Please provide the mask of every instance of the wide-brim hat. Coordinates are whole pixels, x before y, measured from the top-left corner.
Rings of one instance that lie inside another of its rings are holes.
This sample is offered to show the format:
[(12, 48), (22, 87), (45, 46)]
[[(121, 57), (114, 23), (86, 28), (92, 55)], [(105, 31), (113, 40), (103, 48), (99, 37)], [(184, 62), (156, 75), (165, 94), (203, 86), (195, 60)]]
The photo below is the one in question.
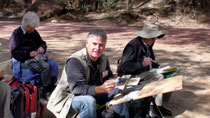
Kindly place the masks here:
[(141, 37), (146, 39), (153, 38), (161, 38), (165, 36), (165, 34), (163, 32), (159, 31), (158, 26), (153, 24), (144, 24), (143, 29), (139, 31), (136, 32), (137, 35)]

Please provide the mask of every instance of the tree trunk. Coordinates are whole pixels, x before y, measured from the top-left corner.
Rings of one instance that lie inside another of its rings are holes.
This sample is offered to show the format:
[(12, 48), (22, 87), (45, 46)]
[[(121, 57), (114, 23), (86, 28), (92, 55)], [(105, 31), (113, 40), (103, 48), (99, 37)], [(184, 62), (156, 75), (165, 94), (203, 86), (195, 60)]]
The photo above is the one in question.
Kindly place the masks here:
[(129, 12), (132, 7), (132, 0), (127, 0), (127, 9)]

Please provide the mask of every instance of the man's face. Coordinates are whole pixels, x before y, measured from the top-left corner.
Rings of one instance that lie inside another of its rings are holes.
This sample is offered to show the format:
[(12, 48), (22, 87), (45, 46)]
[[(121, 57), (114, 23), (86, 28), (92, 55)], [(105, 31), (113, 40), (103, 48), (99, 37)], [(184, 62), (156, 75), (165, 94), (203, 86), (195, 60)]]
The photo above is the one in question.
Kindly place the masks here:
[(144, 40), (147, 45), (150, 46), (155, 42), (155, 38), (149, 38), (151, 39), (146, 39)]
[(90, 40), (89, 38), (89, 41), (86, 41), (86, 46), (88, 54), (92, 61), (95, 61), (93, 62), (97, 61), (97, 59), (101, 56), (104, 51), (106, 43), (106, 41), (101, 39), (101, 37), (97, 36), (92, 36)]
[(25, 27), (24, 27), (26, 31), (28, 34), (34, 31), (35, 29), (35, 27), (27, 26)]

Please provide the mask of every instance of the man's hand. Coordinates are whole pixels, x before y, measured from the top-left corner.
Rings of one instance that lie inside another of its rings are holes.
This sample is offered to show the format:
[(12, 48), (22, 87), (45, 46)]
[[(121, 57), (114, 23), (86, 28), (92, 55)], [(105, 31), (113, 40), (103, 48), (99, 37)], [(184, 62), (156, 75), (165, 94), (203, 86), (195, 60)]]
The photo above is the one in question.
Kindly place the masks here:
[(38, 53), (40, 53), (40, 54), (45, 52), (44, 48), (43, 47), (39, 47), (38, 49)]
[(107, 80), (107, 81), (103, 83), (103, 85), (95, 87), (95, 90), (96, 94), (105, 93), (109, 93), (113, 91), (115, 87), (115, 80), (113, 79), (109, 80)]
[(31, 51), (30, 54), (31, 57), (35, 57), (36, 56), (40, 54), (36, 51)]
[(142, 63), (144, 67), (145, 67), (152, 64), (152, 59), (148, 57), (145, 57)]
[(115, 87), (115, 82), (112, 78), (111, 80), (108, 80), (105, 82), (104, 83), (102, 86), (104, 86), (106, 93), (109, 93), (113, 91)]

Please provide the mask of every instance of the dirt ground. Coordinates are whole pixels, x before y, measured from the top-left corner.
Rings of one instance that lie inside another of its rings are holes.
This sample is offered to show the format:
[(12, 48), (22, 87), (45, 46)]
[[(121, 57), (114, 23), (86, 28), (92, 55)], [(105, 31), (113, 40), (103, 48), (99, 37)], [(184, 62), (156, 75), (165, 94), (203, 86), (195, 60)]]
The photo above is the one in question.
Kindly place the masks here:
[[(167, 34), (163, 40), (157, 40), (154, 48), (156, 55), (156, 59), (160, 64), (165, 65), (169, 65), (177, 67), (181, 69), (181, 73), (183, 76), (183, 89), (178, 91), (173, 92), (172, 98), (169, 104), (165, 104), (173, 113), (173, 117), (178, 118), (210, 118), (210, 88), (209, 90), (210, 82), (210, 28), (183, 28), (163, 27), (159, 28)], [(116, 64), (122, 53), (123, 49), (127, 43), (127, 42), (136, 37), (135, 32), (141, 29), (141, 27), (121, 26), (113, 26), (109, 25), (103, 26), (94, 26), (70, 23), (48, 23), (46, 22), (41, 24), (41, 26), (37, 28), (43, 39), (47, 42), (48, 46), (48, 50), (53, 51), (53, 57), (56, 61), (59, 67), (59, 74), (60, 74), (64, 65), (66, 59), (74, 52), (81, 49), (85, 46), (85, 40), (88, 32), (92, 29), (97, 28), (103, 28), (108, 35), (108, 40), (105, 52), (109, 59), (113, 71), (116, 75)], [(9, 38), (15, 28), (19, 26), (20, 22), (18, 21), (0, 21), (0, 61), (4, 61), (10, 59), (9, 48)], [(11, 76), (11, 70), (6, 73), (9, 74), (5, 77), (8, 78)], [(44, 118), (49, 118), (53, 117), (48, 114)]]

